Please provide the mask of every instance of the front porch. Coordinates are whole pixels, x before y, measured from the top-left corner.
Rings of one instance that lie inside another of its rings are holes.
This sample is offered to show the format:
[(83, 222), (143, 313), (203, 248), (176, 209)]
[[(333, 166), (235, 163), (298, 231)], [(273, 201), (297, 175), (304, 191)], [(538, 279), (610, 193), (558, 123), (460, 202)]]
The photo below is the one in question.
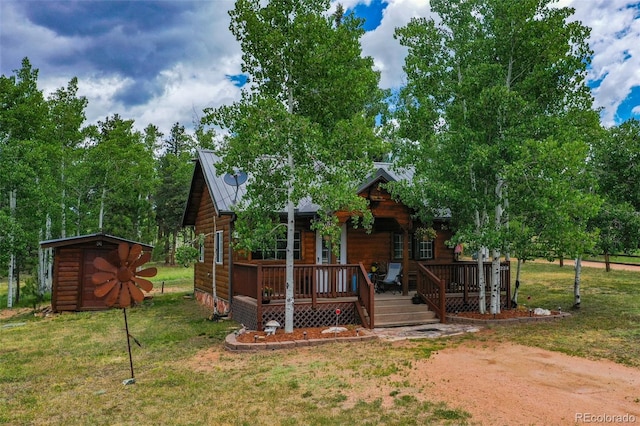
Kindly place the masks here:
[[(376, 300), (403, 297), (386, 294), (377, 295), (368, 271), (360, 264), (317, 265), (294, 265), (294, 328), (329, 326), (338, 324), (360, 324), (367, 329), (377, 327), (376, 318), (384, 326), (376, 313)], [(284, 324), (286, 289), (285, 264), (269, 265), (245, 263), (233, 263), (233, 299), (232, 306), (234, 319), (250, 329), (263, 330), (263, 324), (272, 319)], [(416, 292), (425, 304), (441, 322), (445, 322), (447, 312), (468, 311), (478, 309), (477, 262), (456, 262), (444, 264), (418, 264), (418, 269), (414, 277)], [(510, 308), (510, 271), (508, 261), (501, 264), (501, 307)], [(484, 272), (488, 282), (490, 275), (491, 263), (484, 263)], [(408, 311), (407, 305), (398, 305), (398, 312)], [(486, 287), (488, 307), (490, 294), (489, 281)], [(391, 321), (386, 326), (398, 325)], [(341, 313), (336, 315), (337, 308)], [(386, 306), (385, 310), (393, 309)]]

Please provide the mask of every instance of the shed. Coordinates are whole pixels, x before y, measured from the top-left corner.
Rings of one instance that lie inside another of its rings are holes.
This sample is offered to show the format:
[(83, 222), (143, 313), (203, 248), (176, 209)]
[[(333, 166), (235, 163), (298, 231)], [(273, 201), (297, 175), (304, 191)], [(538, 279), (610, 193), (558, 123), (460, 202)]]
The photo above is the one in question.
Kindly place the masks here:
[(153, 246), (101, 233), (43, 241), (40, 244), (42, 248), (54, 248), (52, 291), (52, 308), (53, 312), (70, 311), (104, 310), (108, 308), (102, 299), (97, 298), (94, 294), (95, 285), (91, 279), (92, 274), (98, 271), (93, 264), (93, 260), (97, 257), (103, 257), (108, 259), (116, 253), (118, 245), (123, 242), (130, 244), (138, 244), (142, 247), (144, 252), (151, 252)]

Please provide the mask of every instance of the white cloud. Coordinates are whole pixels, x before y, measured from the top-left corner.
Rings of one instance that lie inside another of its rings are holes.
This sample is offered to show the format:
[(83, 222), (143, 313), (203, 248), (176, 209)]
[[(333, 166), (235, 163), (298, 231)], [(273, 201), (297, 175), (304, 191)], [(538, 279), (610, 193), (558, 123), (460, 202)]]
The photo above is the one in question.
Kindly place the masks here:
[[(106, 77), (96, 76), (86, 76), (78, 81), (78, 96), (84, 96), (89, 100), (86, 112), (87, 121), (92, 124), (96, 124), (98, 120), (104, 121), (106, 117), (117, 113), (124, 119), (130, 119), (124, 112), (124, 106), (114, 101), (115, 95), (121, 90), (131, 83), (131, 80), (113, 76)], [(59, 87), (65, 84), (58, 84)]]
[[(127, 78), (96, 63), (85, 51), (95, 40), (88, 37), (58, 35), (42, 26), (35, 25), (22, 15), (17, 1), (0, 0), (1, 41), (0, 60), (3, 74), (19, 68), (22, 57), (28, 56), (33, 66), (40, 69), (39, 85), (46, 94), (66, 85), (74, 75), (79, 78), (79, 94), (88, 97), (87, 121), (92, 124), (118, 112), (124, 119), (134, 119), (138, 128), (142, 129), (149, 123), (155, 123), (165, 134), (176, 121), (190, 128), (195, 114), (201, 115), (204, 107), (215, 107), (238, 100), (241, 92), (226, 76), (239, 74), (241, 70), (241, 52), (239, 44), (229, 30), (228, 10), (234, 7), (234, 0), (199, 2), (197, 9), (184, 11), (179, 25), (141, 35), (133, 35), (123, 46), (139, 47), (140, 55), (152, 55), (157, 47), (159, 56), (153, 56), (159, 66), (148, 77), (147, 86), (154, 95), (146, 104), (128, 108), (119, 100), (122, 89), (141, 82)], [(558, 6), (570, 6), (576, 9), (575, 18), (593, 29), (589, 41), (594, 54), (588, 78), (601, 84), (593, 91), (596, 107), (604, 107), (603, 122), (609, 126), (616, 121), (616, 110), (628, 99), (632, 89), (640, 85), (640, 27), (639, 6), (629, 7), (630, 0), (560, 0)], [(373, 31), (367, 32), (362, 39), (363, 54), (374, 58), (375, 67), (381, 72), (381, 87), (398, 89), (405, 81), (403, 69), (406, 50), (392, 37), (396, 28), (404, 26), (414, 17), (429, 17), (431, 13), (429, 0), (382, 0), (387, 3), (380, 25)], [(347, 9), (360, 4), (369, 5), (372, 0), (340, 0)], [(634, 114), (640, 114), (640, 106), (632, 105)], [(60, 58), (74, 58), (72, 64)]]
[[(600, 86), (593, 90), (595, 108), (604, 108), (602, 119), (605, 125), (614, 125), (617, 119), (616, 113), (621, 104), (627, 100), (633, 87), (640, 86), (640, 31), (639, 6), (628, 0), (561, 0), (555, 4), (559, 7), (573, 7), (575, 11), (574, 19), (578, 20), (592, 29), (588, 42), (594, 53), (587, 80), (594, 82), (601, 80)], [(375, 65), (381, 72), (381, 87), (392, 88), (402, 86), (405, 78), (402, 68), (407, 52), (393, 37), (395, 28), (406, 25), (412, 17), (429, 17), (431, 13), (428, 0), (388, 0), (381, 25), (375, 30), (368, 33), (362, 38), (363, 54), (374, 57)], [(636, 107), (632, 110), (637, 114), (640, 107)], [(360, 3), (356, 0), (350, 0), (350, 4)]]
[(130, 112), (137, 117), (136, 121), (138, 125), (144, 127), (150, 123), (155, 124), (166, 134), (174, 123), (179, 122), (186, 127), (190, 127), (194, 121), (202, 117), (204, 107), (216, 107), (226, 104), (230, 104), (240, 99), (240, 89), (224, 77), (225, 72), (224, 67), (207, 70), (203, 69), (196, 71), (183, 64), (178, 64), (172, 68), (161, 73), (161, 77), (164, 81), (164, 90), (161, 96), (151, 100), (147, 105), (132, 108)]
[(388, 4), (383, 13), (382, 21), (376, 29), (365, 34), (362, 39), (363, 54), (374, 58), (375, 67), (381, 72), (381, 88), (397, 88), (405, 82), (403, 67), (407, 51), (393, 36), (396, 28), (406, 25), (412, 17), (428, 17), (430, 13), (430, 2), (423, 0), (389, 0)]
[(591, 28), (591, 34), (588, 42), (594, 54), (587, 79), (593, 82), (601, 82), (593, 91), (595, 108), (603, 108), (602, 123), (607, 126), (613, 125), (618, 121), (617, 112), (619, 107), (629, 96), (633, 87), (640, 86), (640, 31), (639, 6), (628, 0), (562, 0), (558, 5), (573, 7), (575, 11), (575, 18)]

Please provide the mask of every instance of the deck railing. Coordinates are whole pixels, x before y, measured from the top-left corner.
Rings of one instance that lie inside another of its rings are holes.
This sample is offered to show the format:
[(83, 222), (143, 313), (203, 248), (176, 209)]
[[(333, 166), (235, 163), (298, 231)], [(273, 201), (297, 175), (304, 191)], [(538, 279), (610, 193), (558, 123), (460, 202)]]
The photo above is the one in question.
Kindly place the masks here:
[[(371, 329), (375, 328), (374, 319), (374, 314), (375, 306), (374, 302), (375, 292), (375, 288), (369, 277), (369, 275), (361, 262), (359, 265), (360, 270), (358, 288), (358, 299), (359, 303), (355, 304), (362, 322), (365, 327)], [(365, 313), (363, 308), (367, 309)]]
[[(365, 269), (362, 264), (346, 264), (344, 265), (294, 265), (294, 300), (298, 303), (309, 303), (315, 309), (320, 303), (333, 299), (349, 297), (357, 298), (355, 306), (363, 325), (368, 328), (374, 328), (374, 287)], [(450, 264), (418, 264), (416, 288), (421, 297), (436, 314), (441, 322), (445, 322), (447, 312), (477, 310), (479, 289), (478, 282), (478, 266), (476, 262), (457, 262)], [(272, 300), (286, 300), (286, 265), (268, 265), (241, 263), (235, 263), (233, 270), (233, 294), (248, 296), (256, 300), (258, 318), (262, 318), (265, 295)], [(501, 305), (507, 308), (511, 308), (510, 291), (510, 267), (508, 262), (502, 262), (501, 267)], [(483, 268), (485, 272), (487, 305), (490, 301), (490, 285), (491, 263), (484, 263)]]
[[(368, 312), (371, 323), (373, 323), (373, 309), (374, 288), (362, 264), (339, 264), (337, 265), (294, 265), (294, 298), (295, 302), (304, 301), (310, 303), (315, 308), (318, 304), (319, 299), (333, 299), (347, 297), (357, 297), (359, 302)], [(235, 263), (233, 281), (234, 295), (245, 295), (256, 299), (258, 307), (258, 316), (262, 313), (262, 306), (266, 297), (272, 300), (286, 300), (286, 266), (281, 264), (275, 265), (252, 264), (246, 263)]]
[(446, 299), (445, 280), (437, 276), (430, 270), (422, 264), (418, 264), (416, 289), (419, 296), (420, 295), (429, 308), (435, 312), (441, 323), (446, 323)]
[[(418, 275), (417, 290), (442, 320), (446, 317), (446, 312), (459, 311), (467, 311), (477, 309), (478, 305), (478, 296), (480, 288), (478, 277), (478, 262), (456, 262), (447, 264), (420, 264)], [(501, 296), (501, 305), (507, 309), (511, 308), (510, 287), (510, 262), (502, 262), (500, 266)], [(490, 301), (491, 289), (491, 279), (492, 265), (488, 262), (484, 262), (483, 269), (485, 280), (485, 292), (488, 306)], [(441, 305), (441, 290), (444, 290), (445, 302), (445, 309), (441, 315), (433, 305)]]

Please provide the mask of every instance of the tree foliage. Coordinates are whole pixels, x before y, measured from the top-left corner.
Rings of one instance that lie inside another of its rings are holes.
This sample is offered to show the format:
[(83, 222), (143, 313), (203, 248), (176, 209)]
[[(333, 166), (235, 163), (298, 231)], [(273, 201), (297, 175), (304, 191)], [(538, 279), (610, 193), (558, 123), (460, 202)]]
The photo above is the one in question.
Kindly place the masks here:
[(607, 261), (607, 270), (609, 270), (608, 255), (619, 253), (634, 253), (640, 246), (640, 191), (638, 191), (638, 182), (640, 178), (640, 167), (638, 163), (640, 152), (640, 121), (633, 119), (608, 129), (606, 133), (594, 141), (591, 161), (592, 171), (597, 180), (599, 193), (605, 201), (597, 216), (592, 219), (590, 226), (600, 232), (596, 247), (600, 253), (604, 253)]
[(194, 168), (192, 159), (195, 154), (195, 144), (193, 139), (179, 123), (174, 123), (169, 136), (162, 144), (163, 154), (159, 157), (157, 166), (158, 180), (158, 187), (155, 198), (155, 209), (160, 243), (164, 243), (165, 262), (173, 265), (176, 261), (175, 257), (177, 244), (178, 234), (181, 228), (181, 222), (188, 196), (189, 186)]
[[(594, 209), (578, 210), (578, 206), (598, 206), (583, 186), (575, 186), (576, 181), (585, 176), (585, 163), (588, 145), (585, 138), (597, 124), (597, 117), (591, 109), (592, 100), (584, 79), (590, 53), (586, 40), (589, 30), (578, 22), (568, 22), (572, 9), (549, 7), (549, 1), (458, 0), (454, 1), (431, 1), (432, 9), (440, 19), (413, 18), (407, 26), (396, 30), (396, 36), (408, 50), (405, 66), (407, 85), (399, 92), (396, 119), (398, 124), (396, 149), (404, 163), (413, 165), (416, 171), (414, 183), (395, 189), (426, 217), (443, 208), (450, 209), (458, 238), (473, 249), (487, 247), (493, 251), (492, 312), (500, 311), (497, 299), (499, 257), (517, 247), (521, 250), (540, 240), (549, 221), (560, 215), (555, 231), (562, 241), (583, 242), (585, 221)], [(538, 203), (535, 216), (531, 215), (531, 203)], [(582, 250), (574, 244), (570, 248), (575, 252)]]
[[(314, 224), (322, 232), (335, 237), (338, 224), (334, 212), (340, 210), (357, 212), (369, 221), (371, 217), (363, 198), (356, 196), (356, 186), (372, 168), (372, 159), (380, 153), (380, 144), (374, 133), (375, 115), (380, 109), (382, 94), (378, 87), (379, 74), (372, 70), (372, 59), (361, 55), (360, 38), (364, 33), (361, 21), (352, 15), (326, 16), (329, 0), (273, 0), (266, 3), (255, 0), (238, 0), (231, 12), (230, 30), (241, 44), (243, 55), (242, 71), (249, 76), (248, 85), (243, 91), (242, 100), (233, 105), (207, 111), (205, 122), (221, 127), (229, 132), (220, 149), (223, 160), (219, 170), (230, 172), (240, 169), (249, 173), (246, 198), (237, 206), (238, 219), (236, 228), (242, 245), (250, 249), (274, 239), (286, 229), (288, 242), (287, 259), (287, 305), (285, 331), (292, 331), (293, 305), (293, 258), (294, 206), (320, 205), (320, 216)], [(280, 212), (288, 212), (286, 227), (281, 226)]]

